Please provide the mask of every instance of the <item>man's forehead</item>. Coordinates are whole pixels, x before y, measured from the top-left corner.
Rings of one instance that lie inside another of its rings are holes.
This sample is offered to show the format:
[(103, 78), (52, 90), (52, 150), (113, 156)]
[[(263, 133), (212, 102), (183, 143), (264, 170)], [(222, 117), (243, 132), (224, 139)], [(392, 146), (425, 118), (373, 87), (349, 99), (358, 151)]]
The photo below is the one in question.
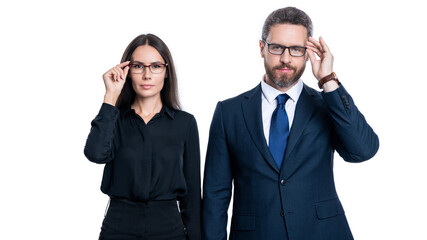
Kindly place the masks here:
[(270, 30), (266, 40), (270, 43), (272, 43), (283, 44), (284, 42), (288, 43), (303, 44), (308, 40), (307, 37), (307, 30), (303, 25), (299, 25), (291, 24), (285, 23), (287, 24), (276, 24), (272, 26)]

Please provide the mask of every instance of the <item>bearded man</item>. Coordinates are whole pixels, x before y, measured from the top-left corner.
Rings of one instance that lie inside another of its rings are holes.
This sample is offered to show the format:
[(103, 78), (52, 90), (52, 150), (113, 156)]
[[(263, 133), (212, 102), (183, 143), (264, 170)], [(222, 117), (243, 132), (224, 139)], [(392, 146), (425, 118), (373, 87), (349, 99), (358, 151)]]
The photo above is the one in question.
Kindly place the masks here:
[[(233, 98), (218, 103), (211, 124), (204, 174), (202, 221), (205, 240), (227, 240), (227, 213), (234, 184), (233, 214), (231, 223), (230, 240), (311, 240), (338, 240), (353, 239), (342, 205), (335, 189), (333, 171), (333, 159), (335, 150), (347, 162), (361, 162), (372, 158), (379, 149), (379, 139), (355, 105), (352, 98), (333, 72), (333, 55), (322, 37), (317, 40), (312, 37), (312, 23), (308, 15), (299, 9), (289, 7), (273, 11), (265, 21), (259, 46), (266, 72), (260, 84), (253, 89)], [(312, 66), (313, 74), (318, 81), (319, 91), (313, 89), (304, 84), (301, 78), (308, 60)]]

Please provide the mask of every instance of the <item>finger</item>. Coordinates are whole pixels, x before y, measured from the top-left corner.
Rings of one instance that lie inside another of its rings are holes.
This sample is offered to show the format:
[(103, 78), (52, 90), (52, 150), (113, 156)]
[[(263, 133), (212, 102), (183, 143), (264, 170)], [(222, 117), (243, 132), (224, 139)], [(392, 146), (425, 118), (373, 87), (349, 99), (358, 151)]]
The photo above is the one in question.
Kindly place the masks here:
[(312, 37), (309, 37), (308, 42), (316, 46), (320, 47), (321, 46), (319, 41), (318, 41)]
[(109, 75), (109, 77), (112, 82), (116, 81), (116, 74), (114, 69), (110, 69), (109, 72), (108, 77)]
[(120, 75), (120, 74), (115, 67), (114, 69), (113, 67), (112, 71), (114, 78), (113, 79), (114, 81), (118, 81), (118, 79)]
[(102, 75), (104, 81), (106, 81), (110, 79), (111, 77), (111, 75), (110, 70), (106, 72)]
[(117, 65), (118, 67), (122, 69), (127, 66), (129, 65), (130, 61), (127, 61), (123, 62)]
[(307, 49), (308, 56), (312, 65), (315, 64), (315, 63), (317, 60), (315, 56), (315, 52), (314, 54), (313, 50), (309, 49)]
[[(118, 78), (125, 79), (122, 77), (124, 76), (124, 72), (122, 68), (118, 65), (114, 68), (118, 74)], [(118, 80), (120, 79), (116, 79)]]
[(308, 44), (306, 45), (314, 46), (316, 45), (312, 42), (316, 42), (314, 41), (316, 40), (311, 37), (310, 36), (306, 42)]
[(122, 79), (123, 70), (121, 68), (117, 67), (115, 69), (117, 75), (116, 76), (116, 81), (120, 81), (121, 77)]
[(316, 59), (315, 53), (309, 49), (307, 51), (309, 59), (310, 59), (310, 62), (312, 67), (312, 71), (315, 77), (318, 78), (316, 77), (318, 70), (319, 72), (320, 65), (320, 61)]
[(326, 43), (322, 37), (320, 37), (319, 40), (322, 47), (324, 51), (329, 52), (330, 52), (330, 50)]
[(315, 53), (320, 57), (322, 53), (321, 52), (318, 48), (315, 47), (307, 46), (307, 49), (310, 50)]
[(309, 37), (309, 43), (313, 44), (313, 45), (321, 51), (323, 51), (322, 44), (321, 46), (320, 42), (311, 37)]
[(128, 74), (129, 70), (129, 66), (126, 66), (124, 69), (124, 73), (123, 80), (125, 80)]
[(118, 72), (120, 76), (123, 74), (123, 69), (118, 65), (115, 67), (113, 68)]
[(322, 51), (313, 44), (308, 42), (307, 41), (306, 48), (311, 50), (316, 53), (316, 54), (320, 56), (321, 52)]
[(316, 46), (312, 43), (308, 41), (306, 43), (306, 47), (314, 47)]
[[(119, 80), (125, 80), (125, 71), (123, 69), (119, 68), (117, 70), (119, 73)], [(127, 68), (129, 67), (124, 67)]]

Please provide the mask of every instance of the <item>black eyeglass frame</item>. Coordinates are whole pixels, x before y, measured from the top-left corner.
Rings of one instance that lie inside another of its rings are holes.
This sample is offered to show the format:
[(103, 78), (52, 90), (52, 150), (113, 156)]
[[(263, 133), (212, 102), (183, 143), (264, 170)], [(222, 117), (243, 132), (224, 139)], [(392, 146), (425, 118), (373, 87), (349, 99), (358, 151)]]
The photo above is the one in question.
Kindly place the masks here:
[[(268, 52), (274, 55), (282, 55), (287, 48), (289, 53), (289, 54), (294, 57), (303, 57), (305, 55), (307, 48), (308, 47), (296, 46), (292, 46), (288, 47), (283, 45), (277, 44), (273, 44), (266, 42), (268, 41), (262, 40), (261, 40), (264, 44), (268, 44), (267, 45)], [(299, 48), (304, 49), (304, 51), (301, 56), (296, 56), (291, 53), (291, 48)], [(275, 46), (279, 46), (284, 49), (283, 50), (280, 54), (271, 52), (270, 50), (270, 46), (272, 45)]]

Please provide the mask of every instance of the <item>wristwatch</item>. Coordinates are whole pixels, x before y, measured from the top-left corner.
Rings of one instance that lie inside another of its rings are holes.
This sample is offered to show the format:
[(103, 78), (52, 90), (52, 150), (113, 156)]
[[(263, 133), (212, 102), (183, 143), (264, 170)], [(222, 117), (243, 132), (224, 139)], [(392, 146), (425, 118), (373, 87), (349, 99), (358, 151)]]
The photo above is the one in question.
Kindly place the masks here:
[(318, 84), (319, 88), (322, 88), (325, 83), (330, 81), (334, 81), (338, 84), (340, 84), (340, 83), (335, 73), (333, 71), (332, 73), (324, 77), (320, 80), (319, 80)]

